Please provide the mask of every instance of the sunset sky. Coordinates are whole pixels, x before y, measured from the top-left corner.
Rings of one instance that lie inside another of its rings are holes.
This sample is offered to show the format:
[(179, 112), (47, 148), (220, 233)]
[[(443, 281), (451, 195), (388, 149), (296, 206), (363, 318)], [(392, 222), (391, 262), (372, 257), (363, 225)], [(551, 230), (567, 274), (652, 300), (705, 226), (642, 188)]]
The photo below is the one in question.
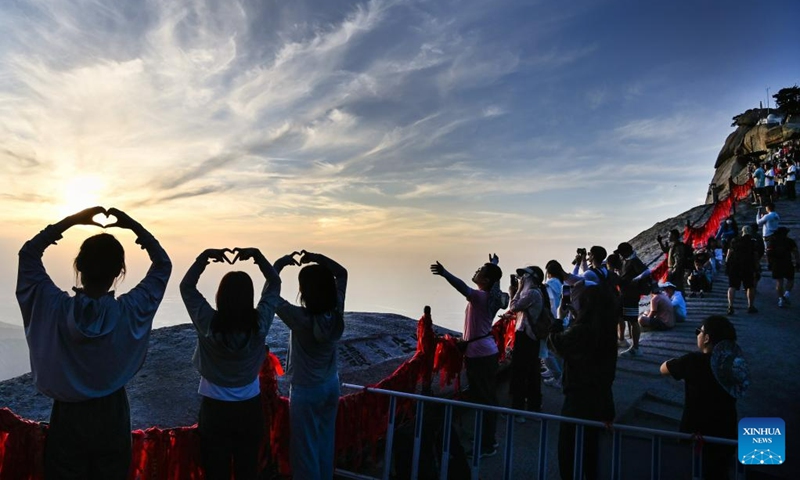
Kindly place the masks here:
[[(576, 247), (601, 244), (611, 248), (657, 222), (703, 202), (716, 157), (731, 128), (731, 118), (785, 87), (800, 84), (797, 27), (800, 3), (790, 0), (768, 2), (736, 1), (434, 1), (98, 1), (0, 1), (0, 251), (0, 321), (21, 324), (13, 295), (19, 246), (42, 228), (84, 207), (98, 205), (122, 208), (152, 231), (173, 257), (174, 271), (161, 324), (183, 323), (176, 285), (198, 252), (207, 247), (259, 246), (270, 259), (300, 248), (329, 254), (351, 270), (347, 310), (389, 311), (417, 317), (426, 303), (433, 307), (436, 322), (460, 329), (464, 303), (454, 290), (428, 272), (435, 259), (466, 281), (491, 252), (497, 252), (506, 275), (515, 267), (556, 258), (568, 263)], [(71, 262), (81, 241), (99, 228), (75, 229), (45, 256), (46, 265), (62, 288), (72, 287)], [(132, 268), (120, 291), (131, 288), (144, 272), (146, 258), (127, 233), (120, 233)], [(211, 295), (224, 267), (214, 267), (205, 279), (204, 291)], [(294, 300), (297, 288), (288, 280), (284, 297)]]

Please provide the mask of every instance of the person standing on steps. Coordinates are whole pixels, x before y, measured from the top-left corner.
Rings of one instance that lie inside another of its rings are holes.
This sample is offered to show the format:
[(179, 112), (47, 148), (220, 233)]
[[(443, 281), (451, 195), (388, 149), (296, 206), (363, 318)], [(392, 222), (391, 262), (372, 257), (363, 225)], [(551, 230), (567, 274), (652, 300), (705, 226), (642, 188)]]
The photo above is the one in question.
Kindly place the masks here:
[(761, 227), (768, 267), (771, 268), (772, 259), (771, 244), (774, 234), (780, 226), (780, 215), (775, 211), (775, 207), (772, 202), (768, 202), (764, 207), (767, 213), (764, 213), (760, 207), (757, 211), (756, 220), (757, 225)]
[(736, 291), (741, 287), (745, 288), (749, 314), (758, 312), (754, 304), (756, 292), (756, 273), (760, 266), (759, 248), (758, 241), (752, 237), (752, 230), (750, 226), (743, 226), (742, 235), (733, 240), (726, 256), (726, 269), (729, 280), (729, 286), (727, 294), (728, 304), (727, 315), (734, 315), (734, 299)]
[(622, 266), (619, 276), (619, 281), (621, 294), (622, 320), (618, 334), (618, 346), (625, 346), (624, 331), (627, 323), (631, 338), (631, 346), (622, 353), (626, 356), (637, 356), (641, 354), (639, 350), (639, 342), (641, 331), (638, 321), (639, 307), (639, 300), (642, 293), (649, 293), (650, 271), (638, 257), (630, 243), (624, 241), (618, 245), (616, 252), (622, 259)]
[(800, 270), (800, 253), (796, 242), (788, 236), (789, 230), (785, 227), (779, 227), (773, 235), (773, 239), (771, 243), (772, 249), (771, 271), (773, 279), (776, 281), (776, 290), (778, 298), (778, 307), (783, 308), (790, 306), (790, 293), (793, 287), (795, 274), (795, 270)]
[(681, 239), (680, 233), (676, 228), (669, 231), (668, 244), (662, 243), (662, 238), (659, 234), (657, 240), (662, 251), (668, 255), (667, 261), (668, 269), (667, 280), (675, 285), (676, 289), (684, 292), (684, 286), (685, 270), (689, 267), (688, 260), (688, 247)]
[[(736, 343), (737, 337), (735, 329), (728, 318), (721, 316), (709, 316), (695, 332), (698, 351), (665, 361), (660, 367), (660, 373), (685, 382), (685, 403), (680, 425), (680, 432), (725, 438), (737, 439), (738, 416), (735, 401), (743, 396), (749, 386), (748, 369), (741, 349)], [(706, 443), (703, 447), (703, 479), (728, 479), (728, 470), (734, 460), (735, 446)]]

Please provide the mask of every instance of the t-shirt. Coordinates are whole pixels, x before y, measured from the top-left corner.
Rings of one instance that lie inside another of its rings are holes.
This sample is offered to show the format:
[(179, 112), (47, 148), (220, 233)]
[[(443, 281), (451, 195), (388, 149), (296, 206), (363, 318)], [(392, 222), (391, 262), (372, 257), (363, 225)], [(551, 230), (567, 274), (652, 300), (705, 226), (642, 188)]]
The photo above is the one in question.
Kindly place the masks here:
[(674, 312), (672, 304), (667, 294), (661, 293), (651, 296), (651, 310), (654, 316), (664, 324), (668, 328), (674, 327), (675, 323)]
[(789, 181), (796, 181), (796, 165), (793, 164), (788, 167), (787, 172), (786, 180)]
[(711, 355), (700, 352), (692, 352), (667, 362), (667, 367), (672, 377), (677, 380), (685, 380), (685, 404), (680, 426), (680, 432), (691, 433), (699, 432), (704, 435), (731, 438), (737, 438), (737, 420), (736, 399), (728, 394), (718, 383), (712, 373), (710, 363)]
[(770, 169), (765, 172), (765, 181), (764, 186), (774, 186), (775, 182), (774, 180), (776, 175), (774, 169)]
[(753, 172), (754, 184), (754, 188), (763, 188), (765, 185), (765, 171), (760, 167)]
[[(467, 298), (468, 303), (465, 311), (464, 334), (464, 340), (470, 340), (483, 336), (490, 333), (492, 325), (492, 317), (490, 316), (488, 302), (490, 293), (479, 289), (477, 290), (470, 289)], [(472, 341), (469, 343), (465, 352), (465, 356), (471, 358), (482, 357), (498, 353), (498, 349), (493, 337), (490, 335), (487, 337)]]

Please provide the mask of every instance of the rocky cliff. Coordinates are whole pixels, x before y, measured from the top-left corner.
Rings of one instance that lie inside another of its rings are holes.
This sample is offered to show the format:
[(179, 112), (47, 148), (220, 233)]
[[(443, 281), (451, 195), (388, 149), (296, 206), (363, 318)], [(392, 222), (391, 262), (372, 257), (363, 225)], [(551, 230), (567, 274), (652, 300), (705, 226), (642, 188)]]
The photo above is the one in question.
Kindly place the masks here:
[[(771, 149), (788, 140), (800, 138), (800, 118), (783, 124), (777, 122), (769, 123), (758, 123), (770, 117), (777, 118), (778, 110), (761, 108), (749, 110), (733, 118), (733, 126), (738, 127), (727, 138), (719, 154), (715, 164), (715, 174), (710, 182), (718, 187), (717, 194), (719, 199), (729, 194), (728, 181), (732, 177), (737, 184), (744, 183), (748, 179), (747, 168), (748, 163), (758, 161)], [(713, 203), (713, 195), (710, 188), (705, 203)]]

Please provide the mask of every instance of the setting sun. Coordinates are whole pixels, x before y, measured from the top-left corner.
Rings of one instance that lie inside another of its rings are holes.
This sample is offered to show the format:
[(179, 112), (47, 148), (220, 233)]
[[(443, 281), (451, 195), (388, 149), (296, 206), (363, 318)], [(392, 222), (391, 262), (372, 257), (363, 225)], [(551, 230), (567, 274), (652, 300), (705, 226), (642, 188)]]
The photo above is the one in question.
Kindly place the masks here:
[(61, 193), (59, 205), (59, 214), (62, 216), (70, 215), (86, 208), (102, 204), (102, 192), (104, 188), (104, 181), (99, 175), (82, 174), (71, 177), (65, 184)]

